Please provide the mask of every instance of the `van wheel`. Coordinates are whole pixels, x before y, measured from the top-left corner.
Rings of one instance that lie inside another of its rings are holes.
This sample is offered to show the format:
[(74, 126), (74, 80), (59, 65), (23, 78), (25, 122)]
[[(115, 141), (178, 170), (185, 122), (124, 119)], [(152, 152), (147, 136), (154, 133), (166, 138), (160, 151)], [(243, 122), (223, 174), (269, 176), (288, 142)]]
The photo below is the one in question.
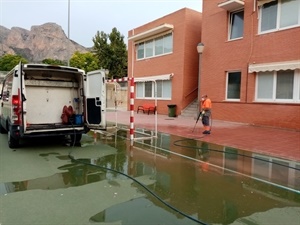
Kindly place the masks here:
[(75, 135), (70, 135), (71, 141), (71, 143), (76, 145), (77, 147), (78, 143), (79, 145), (82, 137), (82, 134), (73, 134)]
[(8, 144), (9, 148), (18, 148), (19, 146), (19, 140), (16, 139), (11, 136), (10, 131), (8, 131)]

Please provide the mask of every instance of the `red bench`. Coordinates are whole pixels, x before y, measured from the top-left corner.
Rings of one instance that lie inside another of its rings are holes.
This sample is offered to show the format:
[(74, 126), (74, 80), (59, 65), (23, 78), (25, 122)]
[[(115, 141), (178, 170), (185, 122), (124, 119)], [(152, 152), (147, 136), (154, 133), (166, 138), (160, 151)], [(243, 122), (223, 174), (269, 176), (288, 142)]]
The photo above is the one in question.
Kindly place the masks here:
[(143, 111), (143, 113), (148, 113), (149, 116), (150, 112), (154, 112), (152, 113), (154, 114), (156, 110), (156, 106), (154, 104), (148, 103), (144, 103), (142, 106), (138, 106), (137, 113), (140, 111)]

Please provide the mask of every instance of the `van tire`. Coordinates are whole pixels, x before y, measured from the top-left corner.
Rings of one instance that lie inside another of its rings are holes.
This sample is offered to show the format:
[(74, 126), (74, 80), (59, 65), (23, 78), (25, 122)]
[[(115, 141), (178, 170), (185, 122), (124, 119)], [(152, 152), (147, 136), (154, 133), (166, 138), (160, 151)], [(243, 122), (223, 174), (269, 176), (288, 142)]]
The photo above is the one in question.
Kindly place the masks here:
[(8, 131), (8, 144), (9, 148), (18, 148), (19, 146), (19, 140), (16, 139), (11, 136), (10, 131)]

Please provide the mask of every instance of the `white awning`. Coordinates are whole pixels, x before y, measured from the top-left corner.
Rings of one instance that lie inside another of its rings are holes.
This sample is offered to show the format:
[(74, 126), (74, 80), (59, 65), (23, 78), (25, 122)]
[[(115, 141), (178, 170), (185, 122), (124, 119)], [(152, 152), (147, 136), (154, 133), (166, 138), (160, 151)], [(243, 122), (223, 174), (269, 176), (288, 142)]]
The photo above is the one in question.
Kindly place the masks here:
[(276, 62), (270, 63), (254, 64), (250, 64), (248, 70), (249, 73), (258, 72), (272, 71), (287, 70), (291, 70), (300, 69), (300, 60), (296, 60), (294, 61)]
[(154, 28), (138, 34), (132, 36), (127, 39), (129, 40), (136, 41), (150, 37), (158, 34), (161, 33), (171, 30), (173, 30), (174, 26), (171, 24), (163, 24), (159, 26)]
[(169, 80), (173, 77), (173, 73), (169, 74), (161, 75), (152, 76), (150, 76), (144, 77), (134, 78), (134, 82), (146, 82), (150, 81), (165, 80)]
[(244, 1), (240, 0), (228, 0), (224, 2), (218, 4), (218, 8), (219, 7), (228, 11), (233, 11), (244, 7)]

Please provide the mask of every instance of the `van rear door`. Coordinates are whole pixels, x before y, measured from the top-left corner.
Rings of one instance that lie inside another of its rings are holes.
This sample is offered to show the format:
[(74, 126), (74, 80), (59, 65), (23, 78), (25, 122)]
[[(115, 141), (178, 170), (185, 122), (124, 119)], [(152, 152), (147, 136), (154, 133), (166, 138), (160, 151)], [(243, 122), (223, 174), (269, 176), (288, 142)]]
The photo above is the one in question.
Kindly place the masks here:
[(25, 87), (23, 69), (23, 65), (21, 61), (20, 61), (18, 66), (18, 70), (17, 72), (20, 84), (19, 86), (20, 88), (20, 95), (19, 97), (21, 105), (20, 103), (21, 110), (20, 111), (21, 115), (20, 115), (22, 119), (21, 120), (22, 124), (20, 125), (23, 126), (23, 132), (25, 133), (27, 128), (27, 124), (26, 109), (26, 91)]
[(25, 93), (24, 83), (23, 72), (23, 65), (21, 61), (20, 61), (18, 65), (16, 70), (14, 71), (13, 78), (12, 96), (11, 95), (12, 101), (12, 122), (22, 127), (24, 133), (26, 130), (26, 105), (25, 100), (26, 102)]
[(85, 76), (84, 80), (85, 86), (84, 84), (85, 90), (85, 104), (86, 120), (87, 126), (91, 129), (106, 129), (106, 97), (105, 70), (95, 70), (97, 71), (88, 72)]

